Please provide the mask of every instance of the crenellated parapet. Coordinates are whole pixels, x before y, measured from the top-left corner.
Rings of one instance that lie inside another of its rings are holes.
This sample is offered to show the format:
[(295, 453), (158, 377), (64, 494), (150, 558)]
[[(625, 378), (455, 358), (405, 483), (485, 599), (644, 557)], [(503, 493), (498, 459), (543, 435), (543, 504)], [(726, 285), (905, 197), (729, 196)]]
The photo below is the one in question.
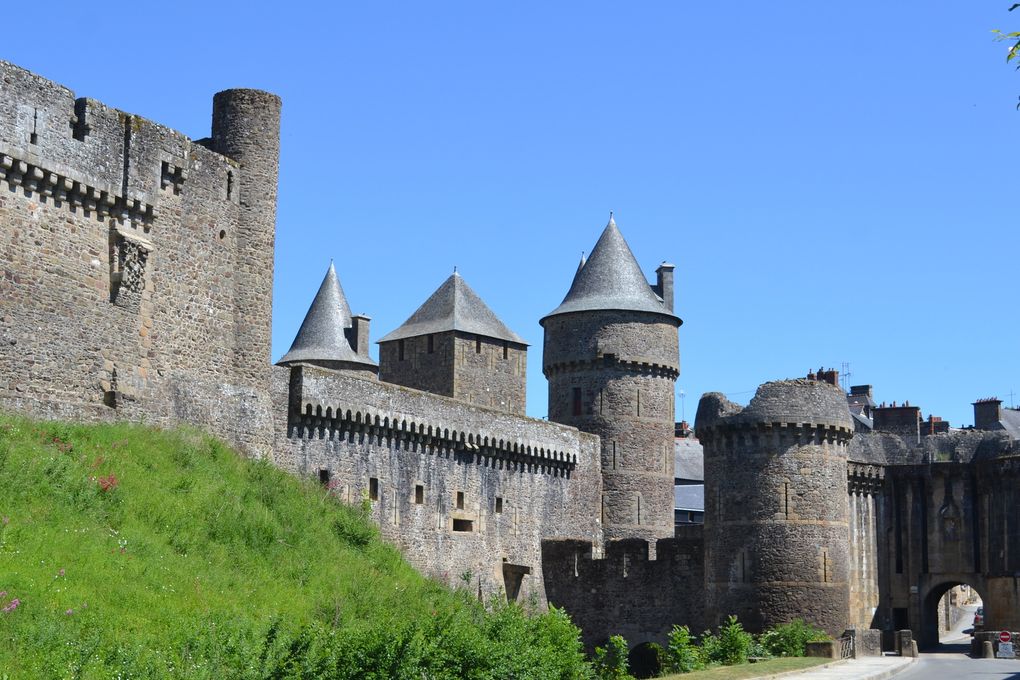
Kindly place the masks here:
[(543, 368), (545, 375), (550, 378), (555, 375), (589, 371), (614, 367), (632, 374), (650, 377), (660, 377), (675, 381), (679, 375), (679, 367), (675, 365), (659, 363), (654, 360), (640, 357), (629, 357), (610, 353), (587, 359), (564, 360), (545, 364)]
[[(288, 436), (307, 439), (338, 439), (363, 437), (387, 447), (458, 456), (461, 461), (533, 473), (569, 476), (579, 464), (577, 430), (478, 406), (401, 386), (367, 380), (307, 365), (297, 365), (291, 368)], [(592, 461), (580, 462), (591, 466)]]
[(886, 473), (885, 467), (873, 464), (848, 462), (848, 489), (851, 494), (874, 495), (880, 494), (885, 483)]
[(704, 444), (709, 442), (730, 448), (737, 446), (741, 446), (757, 449), (763, 454), (782, 448), (811, 445), (820, 446), (846, 446), (854, 435), (853, 431), (845, 426), (827, 423), (795, 422), (796, 416), (782, 416), (773, 422), (759, 422), (747, 420), (721, 421), (697, 428), (698, 439)]
[(140, 199), (123, 196), (115, 189), (98, 187), (15, 157), (0, 153), (0, 183), (6, 184), (9, 190), (22, 189), (27, 197), (37, 195), (44, 200), (51, 199), (56, 207), (64, 206), (73, 211), (81, 211), (87, 217), (93, 216), (101, 221), (112, 217), (122, 224), (141, 225), (144, 231), (148, 232), (155, 218), (155, 206)]
[(590, 542), (578, 540), (546, 540), (542, 542), (542, 560), (549, 602), (566, 610), (582, 629), (584, 643), (590, 650), (610, 635), (621, 634), (633, 644), (654, 641), (664, 644), (673, 625), (687, 625), (693, 630), (702, 630), (704, 596), (701, 588), (704, 576), (704, 550), (702, 525), (679, 527), (676, 537), (656, 540), (653, 559), (650, 542), (640, 539), (619, 539), (608, 541), (601, 554)]

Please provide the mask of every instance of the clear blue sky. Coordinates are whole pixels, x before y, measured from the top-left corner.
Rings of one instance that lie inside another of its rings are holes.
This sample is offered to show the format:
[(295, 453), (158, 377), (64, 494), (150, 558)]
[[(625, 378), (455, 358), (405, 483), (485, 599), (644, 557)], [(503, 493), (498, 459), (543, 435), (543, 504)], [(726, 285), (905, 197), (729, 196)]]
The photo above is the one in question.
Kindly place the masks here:
[(5, 6), (2, 57), (106, 103), (169, 125), (197, 139), (208, 135), (212, 93), (230, 87), (256, 87), (279, 93), (284, 102), (274, 310), (274, 360), (285, 352), (332, 257), (354, 310), (371, 314), (373, 340), (398, 326), (456, 267), (504, 321), (531, 343), (528, 413), (546, 415), (539, 318), (561, 302), (582, 251), (592, 247), (611, 211), (650, 279), (660, 260), (676, 262), (683, 388), (689, 421), (703, 391), (721, 391), (744, 403), (761, 381), (805, 375), (807, 369), (850, 362), (851, 384), (873, 383), (878, 401), (908, 400), (957, 424), (972, 422), (971, 400), (994, 395), (1020, 403), (1020, 339), (1016, 166), (1020, 144), (1020, 76), (1004, 63), (1006, 47), (992, 41), (991, 28), (1020, 28), (1008, 0), (803, 2), (524, 3), (279, 3), (263, 11), (254, 3), (120, 3)]

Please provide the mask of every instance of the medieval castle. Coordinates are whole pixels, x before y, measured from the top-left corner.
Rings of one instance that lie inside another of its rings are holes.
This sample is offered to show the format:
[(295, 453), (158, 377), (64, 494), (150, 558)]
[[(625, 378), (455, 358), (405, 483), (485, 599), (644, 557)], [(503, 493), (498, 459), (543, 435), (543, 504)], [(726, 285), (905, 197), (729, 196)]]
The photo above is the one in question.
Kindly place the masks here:
[(214, 96), (211, 137), (198, 140), (89, 99), (5, 61), (0, 66), (0, 409), (77, 420), (141, 419), (158, 425), (193, 423), (226, 438), (248, 456), (268, 458), (293, 473), (318, 479), (346, 501), (367, 499), (383, 533), (422, 571), (453, 584), (464, 577), (482, 595), (498, 594), (566, 607), (590, 644), (620, 632), (633, 644), (663, 640), (674, 623), (699, 631), (734, 613), (751, 629), (801, 616), (837, 635), (845, 629), (911, 630), (924, 642), (937, 635), (934, 606), (950, 586), (967, 582), (983, 595), (990, 627), (1020, 628), (1020, 413), (991, 400), (977, 403), (976, 430), (950, 430), (932, 421), (921, 427), (917, 408), (876, 409), (867, 388), (845, 393), (826, 376), (766, 383), (744, 409), (713, 393), (702, 397), (694, 430), (704, 449), (704, 524), (674, 526), (674, 386), (680, 370), (672, 265), (662, 263), (651, 286), (612, 218), (560, 304), (540, 320), (545, 332), (542, 366), (549, 383), (549, 421), (524, 416), (527, 345), (454, 273), (404, 324), (379, 339), (378, 365), (369, 357), (369, 318), (353, 315), (331, 265), (289, 352), (270, 366), (270, 321), (281, 101), (265, 91), (227, 90)]

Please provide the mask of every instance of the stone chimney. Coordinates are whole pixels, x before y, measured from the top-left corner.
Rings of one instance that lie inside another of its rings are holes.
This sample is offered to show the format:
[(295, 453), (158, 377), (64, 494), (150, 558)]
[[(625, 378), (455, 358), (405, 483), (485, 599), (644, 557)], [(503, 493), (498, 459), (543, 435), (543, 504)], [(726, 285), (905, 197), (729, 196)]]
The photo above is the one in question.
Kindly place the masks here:
[(839, 375), (837, 370), (831, 368), (827, 370), (824, 370), (820, 368), (817, 374), (817, 379), (822, 382), (825, 382), (834, 386), (839, 387)]
[(349, 339), (353, 350), (360, 356), (368, 358), (369, 342), (369, 333), (370, 317), (362, 314), (357, 315), (352, 315), (352, 325)]
[(990, 398), (980, 399), (973, 403), (974, 411), (974, 425), (976, 429), (983, 430), (997, 429), (1001, 418), (1001, 400), (996, 397)]
[(674, 312), (674, 275), (675, 265), (664, 262), (656, 269), (657, 279), (657, 284), (653, 287), (656, 294), (661, 297), (665, 306), (670, 312)]
[(869, 398), (873, 398), (873, 389), (872, 385), (859, 385), (855, 386), (851, 386), (850, 391), (851, 396), (864, 396)]

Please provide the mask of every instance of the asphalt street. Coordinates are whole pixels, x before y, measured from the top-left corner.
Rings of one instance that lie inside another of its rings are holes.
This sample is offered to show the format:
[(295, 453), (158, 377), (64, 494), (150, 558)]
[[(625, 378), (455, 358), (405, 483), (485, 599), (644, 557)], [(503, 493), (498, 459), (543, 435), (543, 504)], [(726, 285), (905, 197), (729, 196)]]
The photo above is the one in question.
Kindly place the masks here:
[(983, 680), (1020, 680), (1020, 659), (974, 659), (969, 656), (971, 637), (969, 633), (975, 607), (969, 607), (970, 613), (962, 619), (954, 631), (943, 636), (939, 648), (922, 653), (918, 661), (905, 670), (895, 675), (896, 680), (959, 680), (971, 678)]

